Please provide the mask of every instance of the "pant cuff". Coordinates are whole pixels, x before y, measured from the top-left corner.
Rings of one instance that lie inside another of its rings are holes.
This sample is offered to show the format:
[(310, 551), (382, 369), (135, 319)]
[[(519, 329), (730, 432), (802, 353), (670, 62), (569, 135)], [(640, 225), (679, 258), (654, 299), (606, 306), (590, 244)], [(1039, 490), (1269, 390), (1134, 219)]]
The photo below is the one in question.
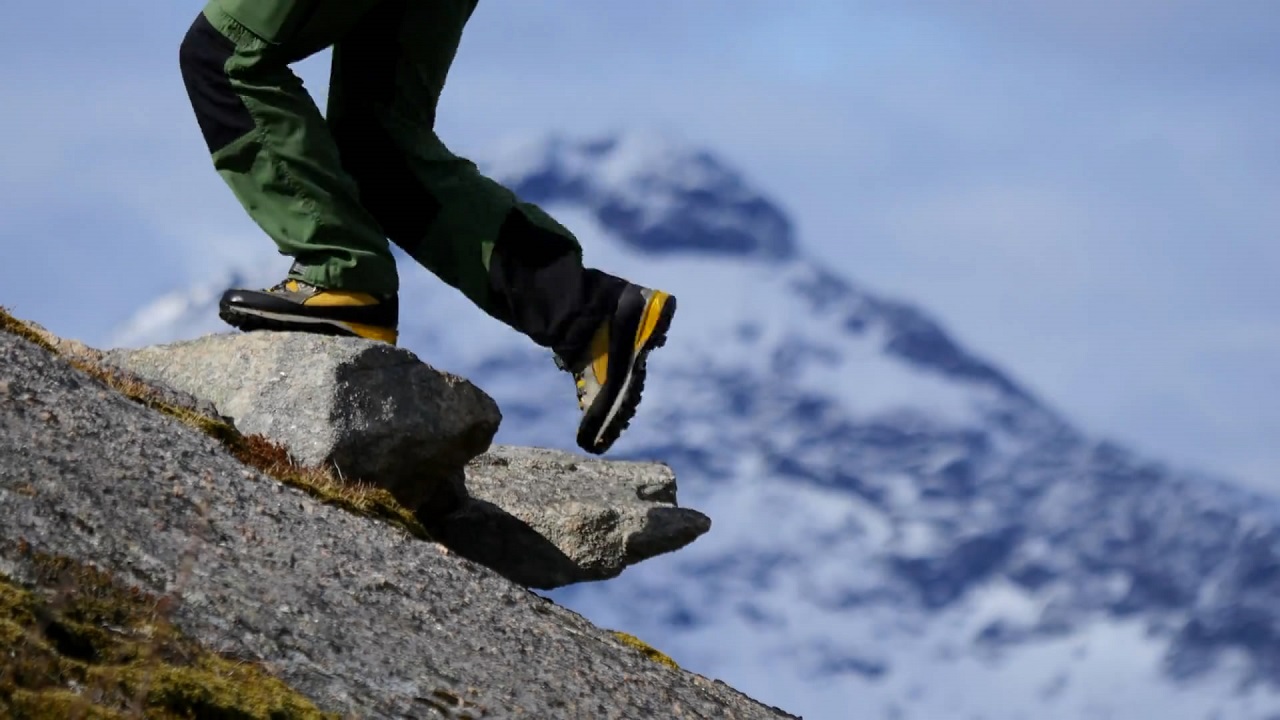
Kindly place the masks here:
[(370, 293), (376, 295), (392, 295), (398, 292), (398, 275), (393, 261), (389, 262), (386, 270), (370, 270), (363, 265), (371, 261), (365, 260), (359, 268), (343, 267), (334, 264), (306, 265), (296, 260), (289, 273), (289, 277), (319, 287), (328, 289)]

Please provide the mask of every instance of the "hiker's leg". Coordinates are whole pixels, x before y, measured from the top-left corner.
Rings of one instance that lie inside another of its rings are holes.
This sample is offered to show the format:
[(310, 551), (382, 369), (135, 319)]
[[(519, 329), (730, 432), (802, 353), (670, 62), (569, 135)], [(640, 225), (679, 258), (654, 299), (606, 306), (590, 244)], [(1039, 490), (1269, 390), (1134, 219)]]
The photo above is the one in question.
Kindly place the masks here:
[(342, 168), (338, 151), (323, 117), (289, 64), (322, 49), (374, 1), (366, 0), (211, 0), (197, 17), (181, 43), (180, 66), (195, 114), (215, 167), (252, 218), (276, 243), (280, 252), (297, 260), (291, 276), (317, 286), (386, 294), (397, 290), (398, 278), (385, 234), (359, 201), (357, 185)]
[(465, 25), (476, 5), (475, 0), (385, 0), (334, 46), (328, 118), (345, 166), (359, 184), (361, 196), (391, 239), (436, 276), (458, 289), (484, 311), (568, 359), (580, 355), (626, 285), (618, 278), (583, 267), (581, 247), (572, 233), (534, 205), (520, 201), (510, 190), (480, 173), (474, 163), (451, 153), (434, 133), (436, 107)]

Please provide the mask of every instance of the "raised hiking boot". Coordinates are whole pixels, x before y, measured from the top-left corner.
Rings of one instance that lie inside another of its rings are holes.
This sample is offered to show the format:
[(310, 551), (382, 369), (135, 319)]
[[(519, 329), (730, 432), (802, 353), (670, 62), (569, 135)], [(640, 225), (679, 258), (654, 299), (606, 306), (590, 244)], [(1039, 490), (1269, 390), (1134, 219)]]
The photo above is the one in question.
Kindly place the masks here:
[(230, 289), (224, 293), (219, 304), (219, 315), (225, 322), (243, 331), (266, 330), (307, 332), (321, 334), (359, 337), (395, 345), (398, 339), (398, 295), (379, 297), (368, 293), (319, 288), (295, 279), (288, 279), (267, 290)]
[(676, 309), (676, 298), (668, 293), (631, 284), (624, 290), (611, 317), (600, 325), (593, 337), (586, 357), (575, 367), (556, 357), (557, 366), (574, 374), (579, 406), (583, 413), (577, 436), (578, 445), (592, 454), (602, 454), (608, 450), (630, 423), (640, 402), (645, 380), (647, 355), (654, 349), (662, 346)]

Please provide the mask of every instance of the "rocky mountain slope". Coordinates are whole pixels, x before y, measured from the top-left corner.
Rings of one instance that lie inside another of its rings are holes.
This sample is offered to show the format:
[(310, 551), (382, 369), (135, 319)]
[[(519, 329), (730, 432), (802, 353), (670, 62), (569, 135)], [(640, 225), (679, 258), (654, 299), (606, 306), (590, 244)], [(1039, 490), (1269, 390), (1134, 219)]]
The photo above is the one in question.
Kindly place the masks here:
[[(319, 485), (292, 464), (261, 463), (262, 451), (200, 399), (87, 356), (65, 357), (21, 325), (0, 314), (0, 639), (0, 717), (133, 717), (134, 708), (147, 708), (147, 717), (338, 718), (627, 717), (788, 718), (724, 685), (683, 670), (640, 641), (599, 628), (464, 555), (478, 542), (517, 545), (539, 535), (538, 528), (483, 527), (497, 536), (477, 538), (468, 518), (453, 522), (454, 536), (439, 541), (386, 491)], [(554, 484), (570, 458), (546, 451), (497, 448), (472, 444), (462, 484), (497, 485), (488, 514), (500, 512), (503, 493), (552, 486), (541, 502), (545, 514), (557, 505)], [(659, 517), (674, 504), (675, 484), (648, 469), (620, 463), (610, 467), (650, 491), (650, 513)], [(630, 563), (673, 549), (660, 527), (627, 530), (641, 538), (620, 561)], [(373, 343), (275, 335), (253, 342), (314, 343), (309, 360), (327, 351), (339, 356)], [(450, 422), (483, 415), (486, 409), (471, 387), (452, 399)], [(609, 547), (608, 531), (569, 538), (584, 546)], [(374, 415), (355, 410), (365, 433), (378, 423)], [(427, 473), (423, 485), (451, 479)], [(224, 362), (244, 349), (230, 348), (221, 355)], [(541, 542), (561, 546), (564, 538), (549, 536)], [(430, 527), (443, 519), (418, 515)], [(590, 478), (611, 480), (597, 467)]]
[[(609, 581), (561, 588), (550, 597), (606, 626), (625, 628), (657, 642), (683, 664), (810, 718), (1042, 720), (1096, 718), (1275, 720), (1280, 704), (1280, 502), (1143, 458), (1075, 426), (1005, 371), (964, 347), (920, 309), (870, 291), (809, 256), (789, 216), (725, 163), (706, 153), (637, 135), (581, 142), (551, 137), (500, 150), (484, 167), (529, 199), (542, 204), (581, 236), (589, 263), (674, 292), (682, 305), (667, 346), (651, 359), (646, 403), (613, 457), (668, 462), (681, 479), (682, 498), (714, 519), (712, 531), (685, 550), (644, 563)], [(477, 315), (462, 299), (404, 260), (402, 344), (484, 388), (504, 409), (501, 441), (571, 450), (575, 410), (571, 381), (555, 371), (547, 353)], [(211, 303), (227, 283), (272, 284), (283, 269), (264, 240), (263, 255), (146, 307), (115, 339), (124, 346), (187, 337), (219, 328)]]

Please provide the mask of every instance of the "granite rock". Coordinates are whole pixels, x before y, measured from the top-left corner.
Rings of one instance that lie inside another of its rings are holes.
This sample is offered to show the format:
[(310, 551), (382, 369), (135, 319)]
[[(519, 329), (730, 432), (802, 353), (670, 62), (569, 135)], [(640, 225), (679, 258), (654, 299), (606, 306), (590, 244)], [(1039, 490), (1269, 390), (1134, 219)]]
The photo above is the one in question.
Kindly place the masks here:
[(389, 490), (404, 506), (414, 509), (430, 501), (470, 460), (488, 448), (502, 419), (498, 406), (488, 395), (463, 378), (433, 368), (408, 350), (368, 340), (303, 333), (256, 332), (207, 335), (197, 339), (138, 349), (116, 349), (103, 353), (103, 362), (212, 403), (244, 434), (259, 434), (285, 447), (298, 462), (307, 465), (331, 464), (344, 479), (370, 483)]
[(701, 512), (676, 505), (676, 478), (669, 467), (661, 463), (592, 459), (550, 449), (496, 446), (467, 465), (465, 482), (467, 498), (460, 509), (429, 525), (432, 534), (459, 553), (498, 570), (514, 581), (530, 587), (548, 589), (579, 582), (604, 580), (618, 576), (627, 566), (686, 546), (710, 529), (711, 520)]
[[(262, 475), (237, 461), (217, 441), (175, 419), (129, 400), (30, 342), (0, 332), (0, 572), (23, 583), (33, 581), (32, 552), (65, 556), (109, 571), (120, 582), (163, 597), (166, 611), (180, 631), (213, 650), (260, 663), (327, 711), (371, 719), (416, 717), (769, 718), (790, 717), (717, 681), (655, 662), (602, 628), (436, 543), (416, 539), (397, 527), (350, 513)], [(238, 359), (224, 352), (228, 374), (262, 363), (265, 358)], [(224, 411), (237, 406), (222, 397)]]

